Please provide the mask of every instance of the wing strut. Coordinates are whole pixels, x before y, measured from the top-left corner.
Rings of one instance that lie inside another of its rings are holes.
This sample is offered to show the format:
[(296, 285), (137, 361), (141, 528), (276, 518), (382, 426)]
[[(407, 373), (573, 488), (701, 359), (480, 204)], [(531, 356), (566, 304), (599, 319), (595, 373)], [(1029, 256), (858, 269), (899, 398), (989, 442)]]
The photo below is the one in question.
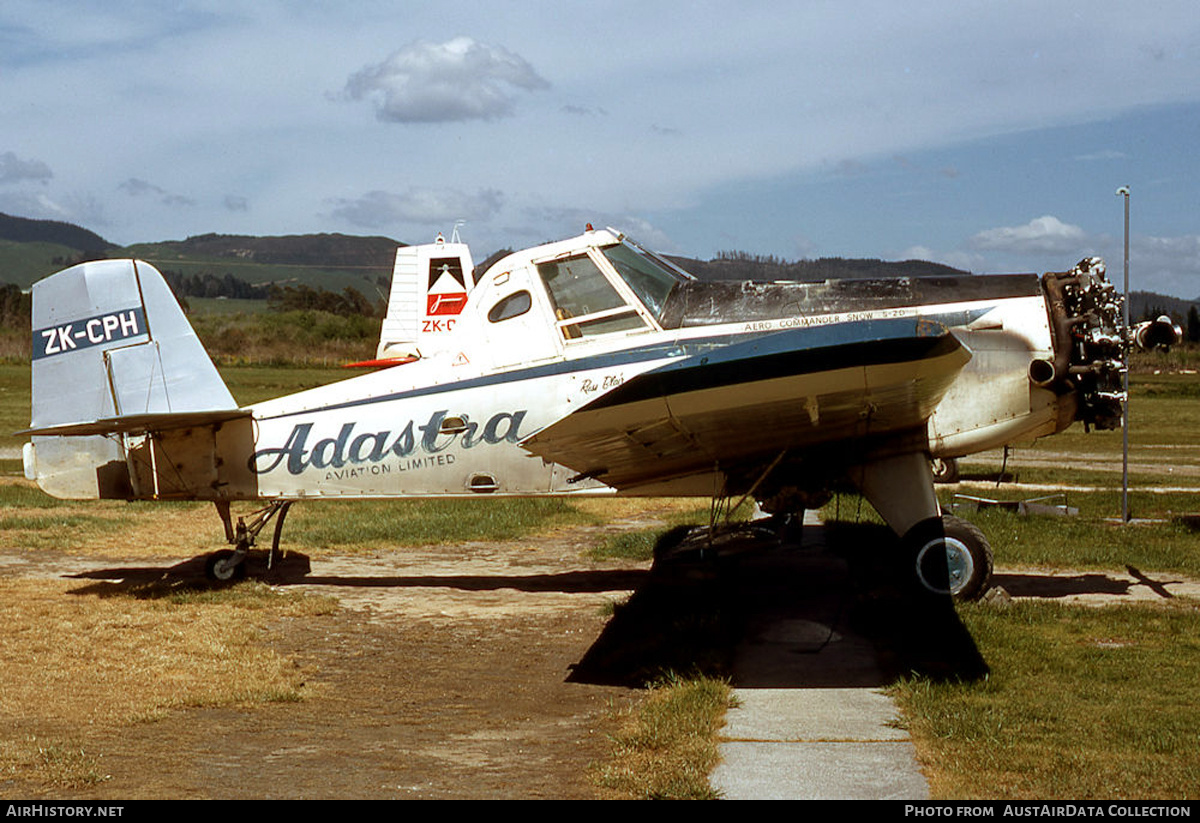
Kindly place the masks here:
[(743, 496), (738, 500), (737, 504), (726, 511), (726, 521), (732, 512), (737, 511), (744, 502), (753, 495), (753, 494), (761, 484), (770, 474), (786, 455), (788, 449), (783, 449), (758, 477)]

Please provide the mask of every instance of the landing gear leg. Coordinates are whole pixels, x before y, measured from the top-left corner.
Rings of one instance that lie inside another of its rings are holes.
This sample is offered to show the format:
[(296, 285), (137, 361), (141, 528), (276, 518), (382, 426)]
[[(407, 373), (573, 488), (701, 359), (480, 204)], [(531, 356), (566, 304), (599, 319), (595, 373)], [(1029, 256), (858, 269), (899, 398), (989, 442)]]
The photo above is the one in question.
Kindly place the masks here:
[(912, 560), (913, 573), (920, 590), (933, 594), (950, 595), (961, 600), (976, 599), (986, 590), (992, 571), (992, 551), (985, 537), (977, 527), (956, 517), (942, 515), (933, 488), (933, 481), (927, 456), (918, 452), (892, 456), (864, 464), (856, 479), (860, 490), (897, 535), (902, 536), (905, 548)]
[(229, 501), (217, 501), (216, 506), (224, 527), (226, 541), (236, 547), (232, 550), (224, 550), (213, 553), (206, 562), (206, 575), (212, 582), (228, 582), (245, 577), (244, 560), (262, 529), (277, 515), (271, 549), (268, 559), (268, 568), (272, 568), (279, 546), (283, 524), (292, 501), (280, 501), (276, 500), (249, 515), (249, 521), (239, 516), (236, 528), (233, 526)]

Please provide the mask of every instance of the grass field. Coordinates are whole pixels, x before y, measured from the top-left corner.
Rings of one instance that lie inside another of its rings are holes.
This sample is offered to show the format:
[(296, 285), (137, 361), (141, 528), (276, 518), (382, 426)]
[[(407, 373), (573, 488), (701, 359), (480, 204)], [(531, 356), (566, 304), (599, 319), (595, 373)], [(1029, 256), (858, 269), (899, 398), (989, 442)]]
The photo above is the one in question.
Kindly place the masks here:
[(907, 679), (893, 688), (936, 798), (979, 799), (1196, 799), (1200, 794), (1200, 616), (1196, 602), (1166, 602), (1157, 605), (1093, 607), (1021, 602), (1002, 608), (977, 603), (959, 607), (959, 615), (990, 668), (986, 678), (969, 682), (939, 682), (921, 678)]
[[(1176, 597), (1147, 605), (1090, 607), (1050, 602), (1019, 602), (1010, 606), (983, 603), (961, 604), (957, 611), (990, 668), (987, 678), (970, 682), (941, 682), (915, 677), (894, 688), (936, 797), (1026, 799), (1197, 799), (1200, 787), (1200, 602)], [(999, 565), (1125, 573), (1131, 566), (1150, 579), (1200, 578), (1200, 531), (1193, 516), (1200, 508), (1200, 379), (1196, 374), (1137, 374), (1131, 392), (1131, 461), (1141, 466), (1132, 483), (1131, 508), (1137, 522), (1119, 524), (1121, 432), (1070, 431), (1014, 453), (1009, 468), (1025, 483), (1061, 486), (1077, 517), (1024, 517), (994, 509), (966, 515), (989, 535)], [(966, 465), (964, 475), (983, 478), (960, 491), (995, 499), (1027, 499), (1047, 492), (994, 483), (996, 461)], [(1022, 460), (1044, 455), (1058, 466), (1023, 467)], [(1094, 466), (1106, 458), (1106, 471)]]

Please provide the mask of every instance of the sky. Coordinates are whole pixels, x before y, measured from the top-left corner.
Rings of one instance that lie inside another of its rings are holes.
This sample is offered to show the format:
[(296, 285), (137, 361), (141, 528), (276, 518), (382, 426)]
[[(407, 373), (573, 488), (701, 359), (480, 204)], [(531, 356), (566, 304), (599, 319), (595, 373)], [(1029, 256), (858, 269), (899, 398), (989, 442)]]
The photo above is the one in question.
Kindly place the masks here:
[(337, 232), (424, 242), (457, 229), (479, 261), (499, 248), (520, 248), (577, 234), (588, 224), (613, 226), (658, 251), (706, 259), (726, 250), (794, 259), (830, 256), (934, 260), (975, 272), (1064, 271), (1086, 256), (1105, 256), (1112, 279), (1123, 277), (1125, 186), (1129, 187), (1131, 288), (1200, 298), (1200, 12), (1189, 2), (894, 0), (699, 2), (493, 0), (486, 2), (147, 0), (4, 0), (0, 16), (0, 213), (77, 223), (120, 245), (210, 233), (268, 235)]

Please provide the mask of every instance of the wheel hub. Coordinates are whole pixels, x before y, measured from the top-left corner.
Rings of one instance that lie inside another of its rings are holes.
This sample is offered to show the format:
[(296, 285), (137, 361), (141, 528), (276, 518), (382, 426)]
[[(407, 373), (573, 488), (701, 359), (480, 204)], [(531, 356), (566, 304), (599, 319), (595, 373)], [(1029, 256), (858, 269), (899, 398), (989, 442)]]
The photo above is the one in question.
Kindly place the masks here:
[[(964, 542), (954, 537), (937, 537), (925, 543), (918, 552), (916, 560), (916, 571), (921, 584), (927, 589), (939, 594), (958, 595), (974, 575), (974, 560), (970, 550)], [(928, 565), (936, 562), (935, 555), (930, 553), (939, 549), (944, 551), (948, 576), (948, 587), (940, 582), (940, 568)]]

